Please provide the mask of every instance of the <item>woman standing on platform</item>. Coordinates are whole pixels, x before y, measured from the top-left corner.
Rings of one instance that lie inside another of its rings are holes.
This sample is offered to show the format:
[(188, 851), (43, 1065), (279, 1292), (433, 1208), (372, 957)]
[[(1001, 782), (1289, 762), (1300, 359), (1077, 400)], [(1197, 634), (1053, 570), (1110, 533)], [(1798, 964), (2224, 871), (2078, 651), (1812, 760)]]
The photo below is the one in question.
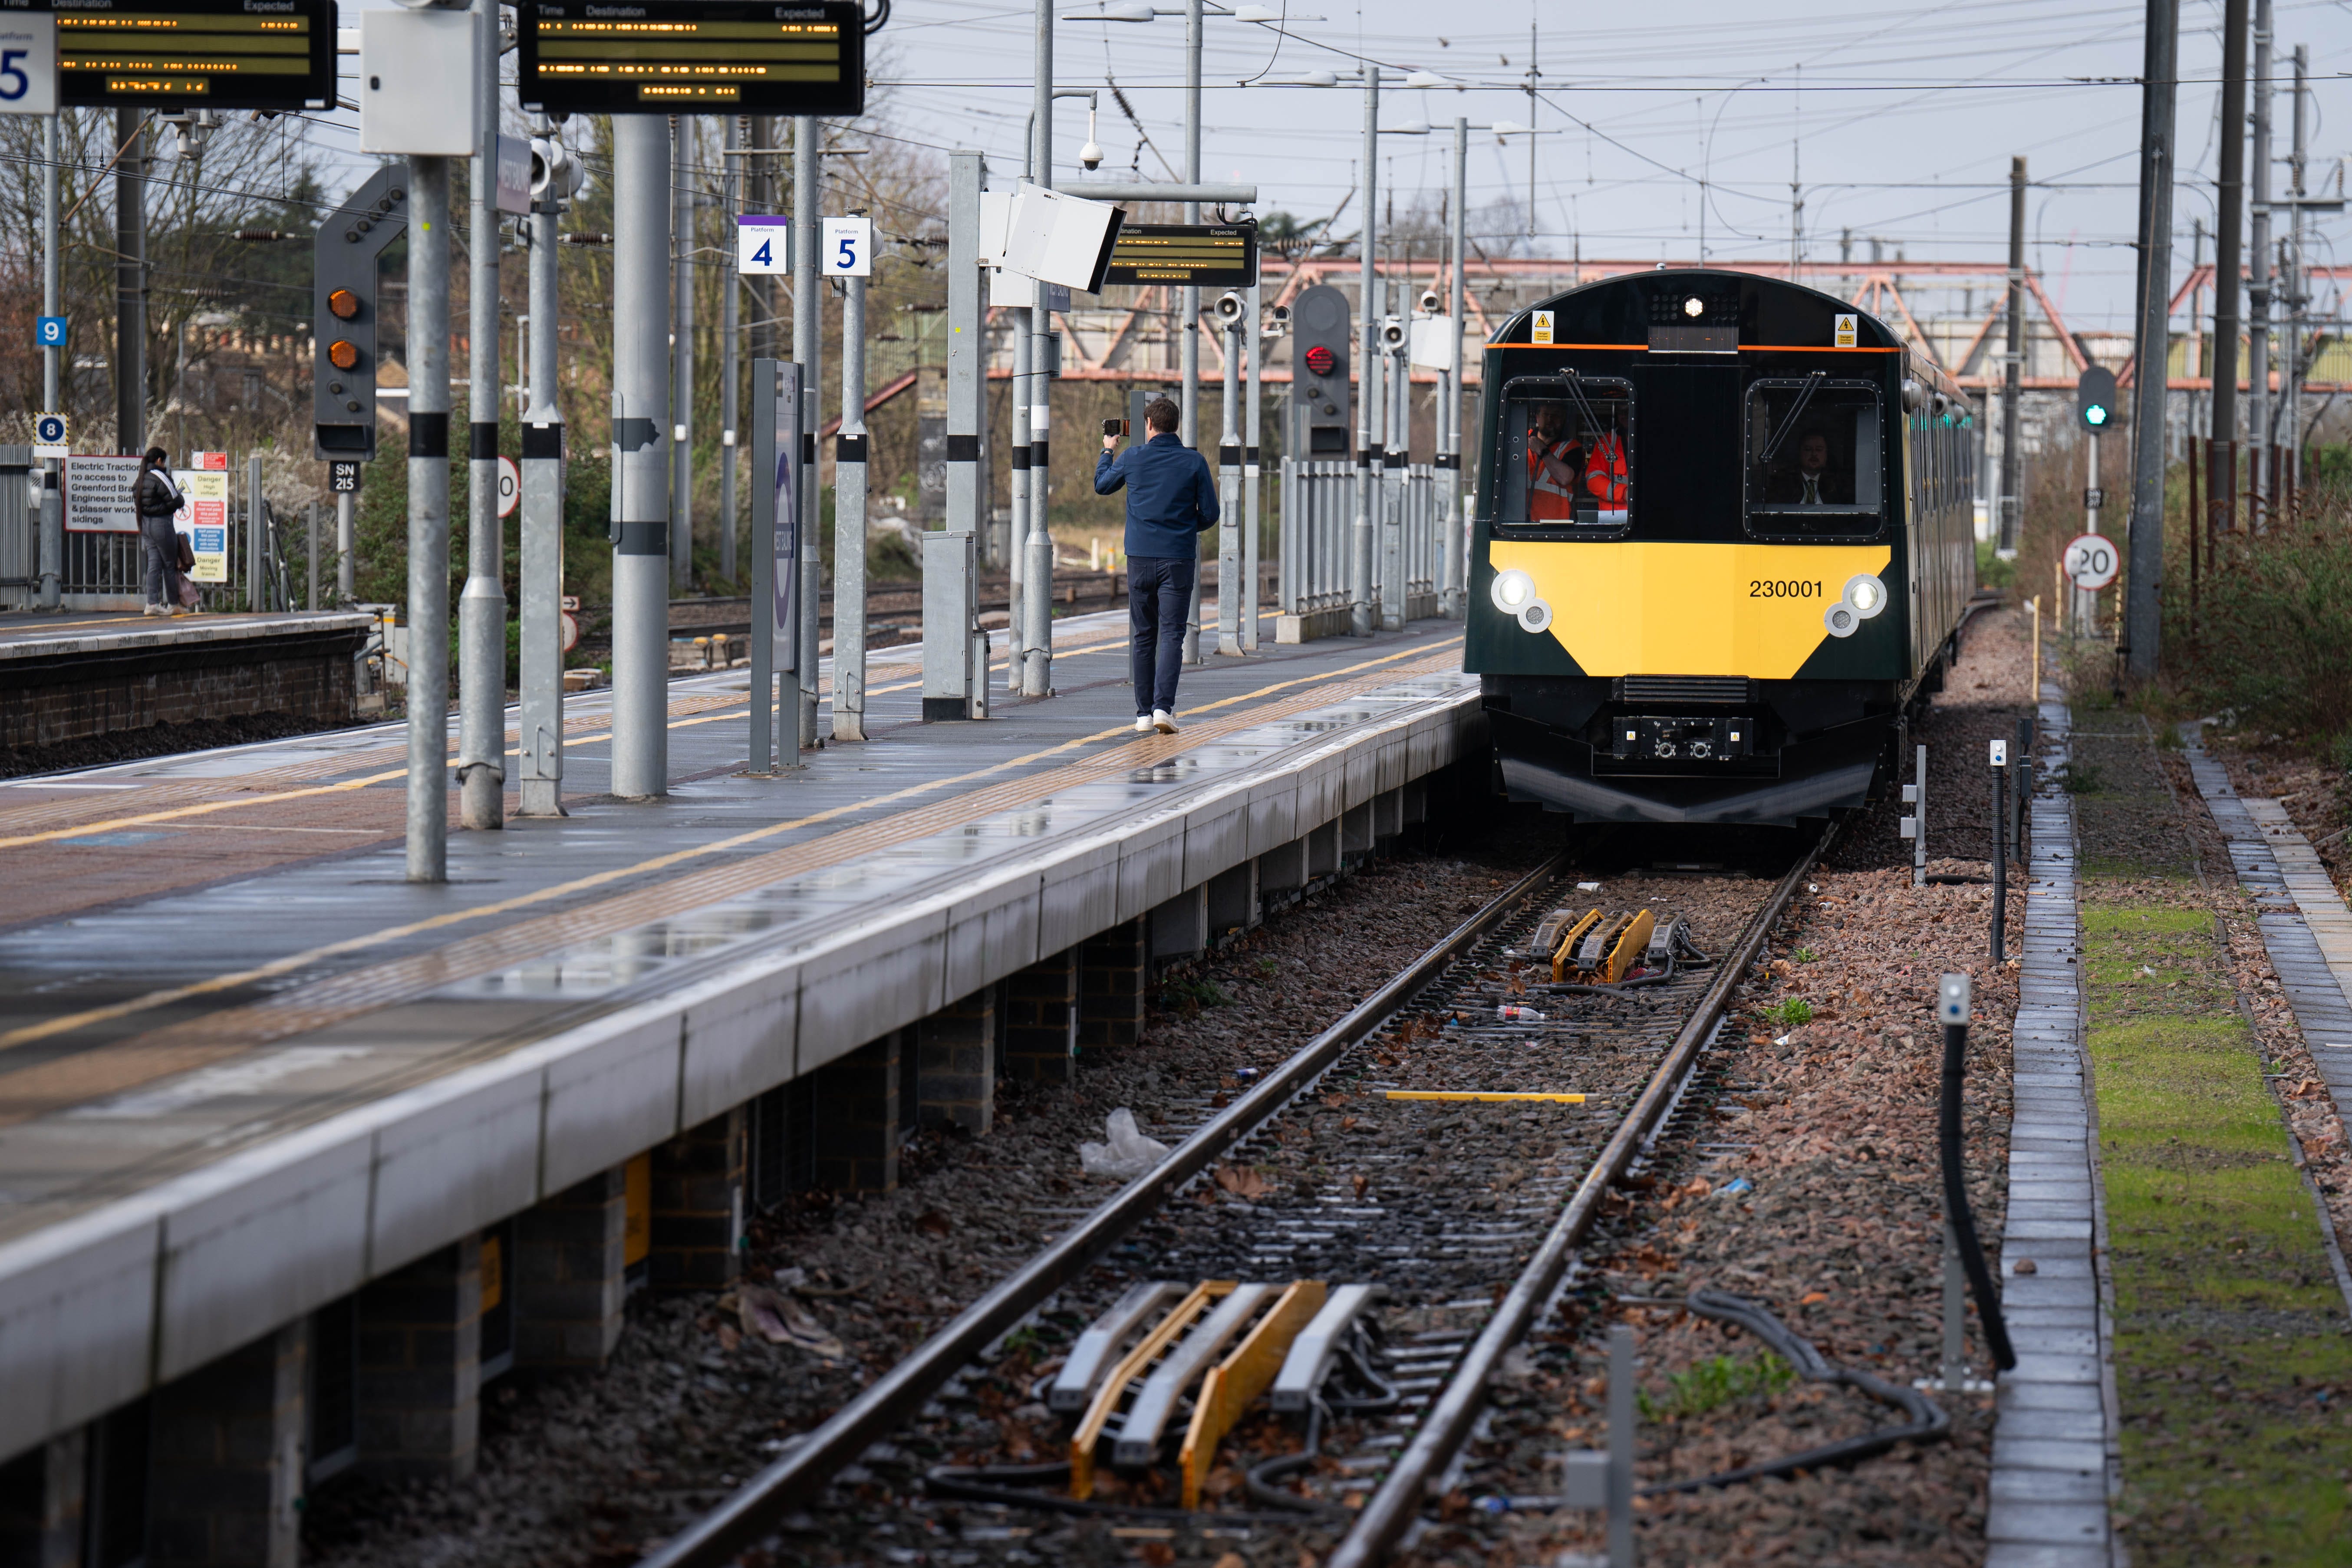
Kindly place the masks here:
[(167, 467), (167, 455), (162, 447), (152, 447), (146, 451), (133, 491), (144, 560), (145, 615), (167, 617), (180, 613), (180, 575), (178, 563), (178, 540), (173, 520), (185, 502)]

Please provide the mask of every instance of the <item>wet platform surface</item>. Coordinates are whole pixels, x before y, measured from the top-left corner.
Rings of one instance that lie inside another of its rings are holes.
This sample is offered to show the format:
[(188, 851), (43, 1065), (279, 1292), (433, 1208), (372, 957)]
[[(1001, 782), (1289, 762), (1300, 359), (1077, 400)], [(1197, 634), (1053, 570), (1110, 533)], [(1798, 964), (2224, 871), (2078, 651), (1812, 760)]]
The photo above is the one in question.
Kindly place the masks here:
[[(13, 895), (0, 912), (0, 1394), (36, 1395), (61, 1419), (137, 1392), (144, 1378), (89, 1370), (111, 1353), (166, 1377), (464, 1231), (496, 1219), (1285, 843), (1453, 760), (1477, 707), (1455, 624), (1433, 620), (1369, 640), (1338, 639), (1208, 661), (1184, 672), (1178, 736), (1134, 735), (1123, 615), (1058, 623), (1054, 699), (1005, 701), (999, 639), (996, 715), (984, 722), (919, 723), (919, 649), (889, 648), (868, 660), (868, 742), (826, 747), (772, 777), (746, 774), (748, 678), (738, 668), (672, 682), (667, 799), (629, 804), (606, 797), (608, 693), (567, 700), (566, 817), (450, 835), (446, 886), (404, 880), (404, 746), (399, 726), (379, 726), (0, 784), (0, 857)], [(106, 1386), (28, 1389), (58, 1353)]]

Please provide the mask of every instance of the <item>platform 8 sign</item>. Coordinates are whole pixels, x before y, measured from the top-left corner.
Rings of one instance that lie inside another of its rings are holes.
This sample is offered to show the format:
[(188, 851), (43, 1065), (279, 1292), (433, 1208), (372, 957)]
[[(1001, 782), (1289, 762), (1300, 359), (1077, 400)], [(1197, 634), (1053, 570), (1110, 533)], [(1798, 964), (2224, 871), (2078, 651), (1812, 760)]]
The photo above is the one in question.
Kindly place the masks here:
[(200, 584), (225, 584), (228, 579), (228, 474), (224, 470), (179, 471), (173, 476), (185, 500), (173, 521), (176, 531), (189, 536), (194, 563), (187, 576)]
[(131, 457), (69, 455), (64, 460), (65, 527), (68, 531), (135, 533), (140, 530), (132, 496), (142, 460)]

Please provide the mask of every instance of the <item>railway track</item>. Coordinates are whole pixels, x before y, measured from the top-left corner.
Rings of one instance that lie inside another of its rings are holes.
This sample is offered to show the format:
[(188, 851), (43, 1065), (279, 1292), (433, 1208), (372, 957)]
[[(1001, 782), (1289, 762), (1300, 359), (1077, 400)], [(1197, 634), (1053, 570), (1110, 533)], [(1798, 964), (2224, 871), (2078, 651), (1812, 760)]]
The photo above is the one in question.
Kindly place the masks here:
[[(1157, 1165), (1090, 1210), (1034, 1204), (1021, 1217), (1047, 1237), (1042, 1251), (646, 1562), (646, 1568), (717, 1568), (778, 1533), (835, 1535), (845, 1550), (900, 1531), (937, 1531), (942, 1509), (962, 1510), (966, 1545), (996, 1541), (1017, 1552), (1041, 1517), (1095, 1514), (1145, 1536), (1294, 1525), (1336, 1543), (1328, 1563), (1362, 1568), (1393, 1551), (1434, 1495), (1455, 1488), (1491, 1383), (1560, 1293), (1580, 1244), (1674, 1119), (1747, 967), (1830, 840), (1825, 835), (1771, 881), (1713, 877), (1634, 879), (1580, 892), (1557, 858), (1519, 880), (1279, 1068), (1201, 1093), (1194, 1126)], [(1679, 944), (1662, 932), (1631, 986), (1557, 989), (1532, 941), (1550, 914), (1631, 901), (1685, 921)], [(1298, 1417), (1268, 1415), (1259, 1400), (1278, 1363), (1293, 1385), (1305, 1362), (1314, 1386), (1275, 1391), (1310, 1412), (1302, 1451)], [(1202, 1385), (1211, 1365), (1228, 1386)]]

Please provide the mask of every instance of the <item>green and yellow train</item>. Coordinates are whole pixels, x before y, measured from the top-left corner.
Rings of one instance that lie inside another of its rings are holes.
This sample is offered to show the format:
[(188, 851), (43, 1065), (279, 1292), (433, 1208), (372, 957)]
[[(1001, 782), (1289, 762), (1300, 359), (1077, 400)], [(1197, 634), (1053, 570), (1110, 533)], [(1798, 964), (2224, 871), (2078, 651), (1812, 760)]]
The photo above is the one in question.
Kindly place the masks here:
[(1589, 822), (1794, 824), (1864, 805), (1890, 775), (1905, 715), (1939, 683), (1973, 581), (1977, 420), (1960, 387), (1876, 320), (1831, 295), (1779, 280), (1722, 270), (1661, 270), (1611, 279), (1559, 294), (1507, 321), (1484, 348), (1483, 458), (1473, 533), (1465, 668), (1481, 676), (1502, 790)]

